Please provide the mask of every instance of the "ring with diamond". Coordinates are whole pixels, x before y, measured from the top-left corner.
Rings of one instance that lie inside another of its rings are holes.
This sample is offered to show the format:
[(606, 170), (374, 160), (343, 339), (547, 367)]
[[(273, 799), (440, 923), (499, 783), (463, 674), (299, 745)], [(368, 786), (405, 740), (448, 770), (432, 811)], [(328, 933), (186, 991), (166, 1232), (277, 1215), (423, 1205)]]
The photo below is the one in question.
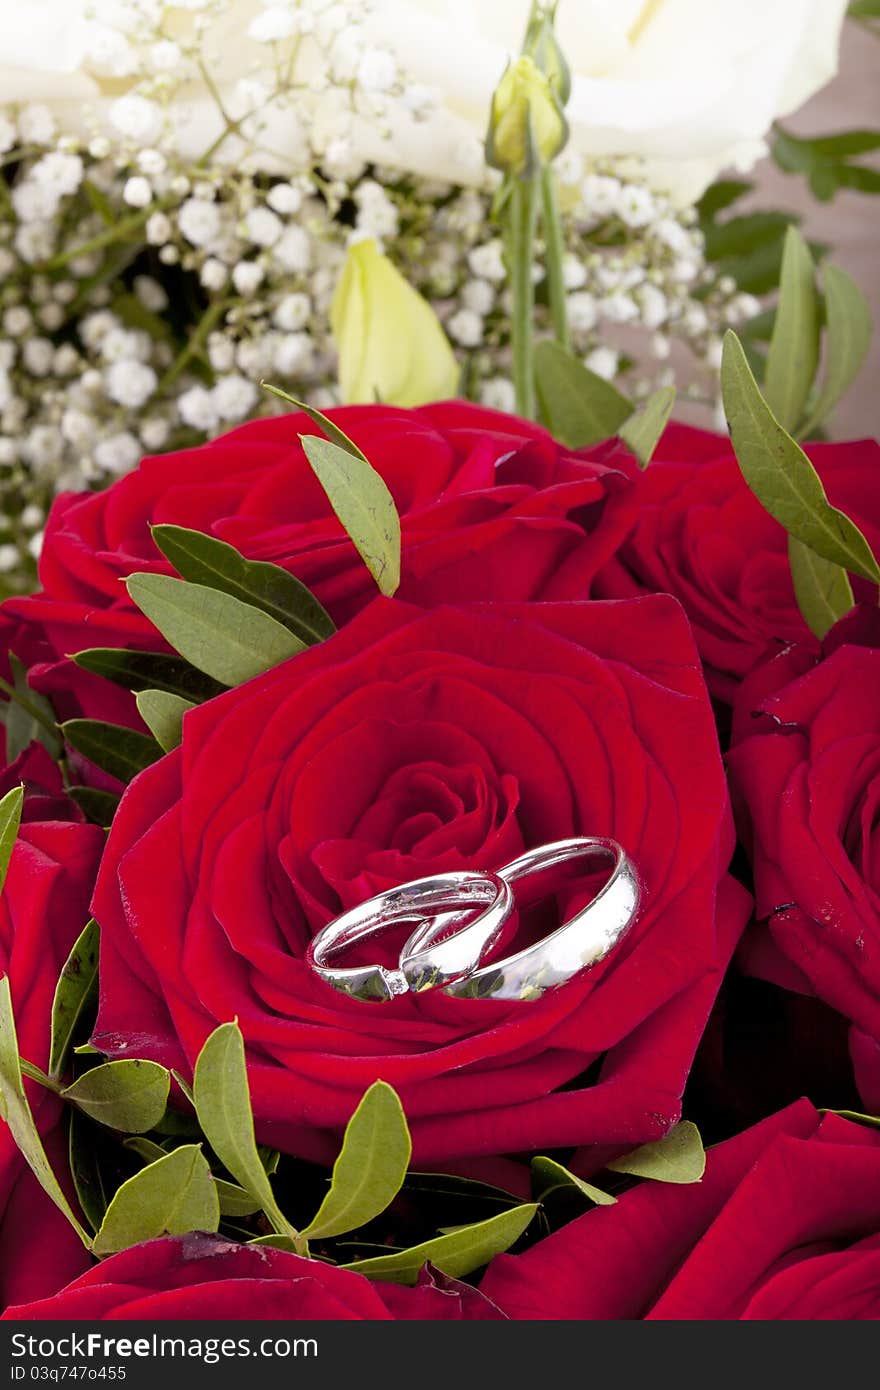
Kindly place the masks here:
[[(474, 970), (497, 942), (514, 904), (512, 889), (498, 874), (457, 871), (414, 880), (384, 892), (348, 910), (321, 929), (310, 942), (305, 961), (318, 976), (338, 990), (360, 1000), (386, 1001), (398, 995), (452, 982)], [(399, 969), (374, 964), (365, 966), (336, 966), (335, 958), (367, 939), (410, 920), (424, 926), (428, 920), (435, 929), (429, 963), (407, 959), (407, 947), (402, 951)]]

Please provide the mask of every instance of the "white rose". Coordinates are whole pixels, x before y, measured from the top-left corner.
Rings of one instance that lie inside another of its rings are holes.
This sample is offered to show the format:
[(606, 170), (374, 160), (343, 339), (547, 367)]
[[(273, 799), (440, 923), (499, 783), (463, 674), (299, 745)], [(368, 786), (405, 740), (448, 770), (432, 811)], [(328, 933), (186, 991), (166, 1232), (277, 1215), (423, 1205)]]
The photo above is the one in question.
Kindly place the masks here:
[[(574, 78), (568, 110), (572, 154), (646, 159), (649, 181), (684, 202), (694, 200), (723, 167), (749, 168), (762, 153), (764, 136), (775, 118), (792, 112), (834, 75), (845, 0), (663, 0), (559, 0), (558, 33)], [(378, 62), (371, 54), (393, 54), (412, 93), (432, 91), (439, 99), (436, 109), (405, 99), (392, 103), (391, 140), (382, 139), (383, 117), (372, 123), (365, 115), (337, 130), (339, 103), (331, 92), (326, 112), (318, 100), (299, 109), (263, 109), (262, 145), (277, 152), (274, 167), (299, 167), (308, 144), (303, 132), (324, 149), (344, 143), (347, 160), (356, 168), (365, 160), (389, 163), (432, 179), (473, 184), (484, 177), (482, 146), (491, 96), (510, 55), (519, 50), (530, 6), (529, 0), (377, 0), (366, 27), (367, 47), (353, 41), (355, 66), (366, 61), (369, 77)], [(28, 0), (26, 26), (16, 5), (0, 6), (0, 87), (6, 101), (46, 104), (64, 128), (81, 128), (83, 108), (91, 106), (106, 115), (112, 104), (93, 20), (120, 28), (117, 4), (101, 0)], [(212, 20), (202, 46), (219, 57), (212, 70), (227, 97), (267, 54), (247, 30), (266, 13), (258, 0), (229, 0)], [(188, 87), (175, 115), (184, 152), (198, 158), (222, 129), (218, 111), (207, 93)], [(147, 102), (140, 108), (121, 107), (128, 135), (146, 140)], [(309, 76), (316, 55), (306, 42), (298, 59), (300, 75)], [(125, 79), (108, 84), (118, 92)]]
[[(572, 95), (566, 111), (574, 150), (593, 156), (631, 156), (649, 160), (649, 180), (682, 201), (694, 201), (723, 167), (749, 168), (763, 151), (763, 139), (773, 120), (794, 110), (835, 74), (845, 0), (684, 0), (560, 0), (556, 28), (572, 74)], [(392, 149), (381, 154), (361, 124), (362, 154), (394, 161), (431, 178), (469, 182), (467, 149), (483, 139), (490, 99), (509, 55), (519, 49), (530, 8), (529, 0), (379, 0), (369, 30), (375, 42), (394, 51), (408, 79), (428, 85), (442, 96), (442, 108), (419, 123), (396, 114)]]

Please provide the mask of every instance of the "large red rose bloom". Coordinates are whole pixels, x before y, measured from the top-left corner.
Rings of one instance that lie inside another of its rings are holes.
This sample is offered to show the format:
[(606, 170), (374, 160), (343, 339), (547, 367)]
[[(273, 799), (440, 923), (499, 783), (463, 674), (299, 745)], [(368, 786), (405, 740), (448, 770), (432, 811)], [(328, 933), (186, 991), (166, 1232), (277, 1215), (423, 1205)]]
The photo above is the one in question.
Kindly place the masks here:
[(482, 1281), (481, 1289), (512, 1318), (559, 1320), (876, 1320), (880, 1313), (880, 1133), (829, 1114), (822, 1119), (805, 1099), (709, 1152), (705, 1176), (699, 1184), (679, 1186), (647, 1181), (623, 1195), (615, 1205), (595, 1209), (567, 1225), (521, 1256), (498, 1256)]
[(127, 1250), (108, 1259), (51, 1297), (14, 1306), (4, 1316), (5, 1320), (152, 1321), (221, 1320), (228, 1323), (246, 1320), (316, 1321), (385, 1320), (492, 1320), (505, 1316), (470, 1286), (423, 1270), (416, 1288), (370, 1283), (364, 1276), (268, 1247), (243, 1246), (212, 1235), (195, 1233), (181, 1237), (158, 1239)]
[[(764, 657), (795, 641), (819, 648), (800, 613), (792, 586), (785, 531), (762, 507), (744, 481), (729, 438), (675, 423), (667, 428), (637, 486), (639, 517), (634, 533), (598, 580), (598, 592), (609, 597), (625, 597), (646, 592), (668, 592), (679, 598), (689, 616), (713, 694), (731, 702), (741, 679)], [(806, 450), (822, 480), (831, 502), (859, 523), (875, 553), (880, 553), (880, 444), (867, 440), (848, 443), (810, 444)]]
[[(150, 524), (170, 523), (208, 533), (229, 542), (250, 558), (272, 561), (291, 571), (316, 593), (338, 624), (344, 623), (375, 596), (375, 586), (309, 466), (298, 437), (318, 430), (303, 413), (251, 422), (199, 448), (149, 458), (103, 493), (62, 495), (52, 507), (40, 560), (42, 592), (4, 604), (8, 644), (32, 667), (31, 683), (53, 695), (65, 717), (79, 713), (118, 722), (135, 722), (134, 705), (127, 693), (73, 666), (65, 657), (86, 647), (165, 648), (154, 628), (132, 603), (121, 580), (134, 571), (173, 572), (151, 539)], [(336, 423), (354, 439), (387, 482), (402, 520), (402, 578), (398, 596), (428, 605), (460, 599), (553, 599), (588, 596), (596, 572), (608, 561), (633, 522), (632, 459), (613, 443), (588, 451), (567, 451), (538, 425), (458, 401), (406, 411), (384, 406), (347, 407), (329, 412)]]
[[(663, 1133), (678, 1116), (684, 1081), (722, 971), (748, 910), (747, 896), (724, 876), (731, 845), (726, 792), (709, 701), (687, 623), (675, 601), (660, 597), (625, 603), (494, 605), (424, 610), (381, 599), (329, 640), (185, 716), (182, 746), (136, 779), (125, 795), (111, 831), (93, 907), (102, 929), (101, 998), (94, 1043), (112, 1056), (140, 1054), (188, 1071), (216, 1024), (237, 1017), (244, 1036), (258, 1133), (269, 1144), (327, 1161), (363, 1091), (379, 1077), (398, 1089), (412, 1127), (417, 1165), (564, 1144), (632, 1145)], [(623, 944), (598, 967), (534, 1002), (453, 999), (435, 991), (378, 1005), (349, 999), (316, 977), (302, 960), (311, 935), (340, 911), (386, 887), (439, 870), (496, 867), (523, 849), (574, 834), (612, 835), (625, 846), (644, 880), (644, 909)], [(597, 1077), (583, 1075), (606, 1053)]]

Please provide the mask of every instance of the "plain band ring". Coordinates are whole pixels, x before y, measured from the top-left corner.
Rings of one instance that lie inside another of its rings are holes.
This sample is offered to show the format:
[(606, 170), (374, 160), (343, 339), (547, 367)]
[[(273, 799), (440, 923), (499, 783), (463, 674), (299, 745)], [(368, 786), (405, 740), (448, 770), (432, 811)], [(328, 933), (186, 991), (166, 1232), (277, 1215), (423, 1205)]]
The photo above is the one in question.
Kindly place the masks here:
[[(510, 885), (524, 888), (528, 879), (531, 895), (539, 896), (559, 890), (559, 870), (565, 870), (571, 880), (583, 877), (584, 868), (576, 862), (589, 855), (613, 862), (610, 877), (596, 896), (584, 907), (550, 935), (496, 963), (477, 968), (443, 986), (443, 993), (461, 998), (490, 998), (502, 1000), (533, 1000), (600, 961), (628, 931), (637, 915), (641, 891), (637, 873), (620, 844), (611, 838), (585, 837), (555, 842), (527, 852), (498, 870), (498, 876)], [(418, 963), (430, 971), (436, 938), (445, 931), (441, 922), (425, 922), (413, 933), (402, 950), (412, 966)]]
[[(415, 880), (385, 891), (340, 915), (317, 933), (307, 948), (306, 962), (327, 984), (355, 998), (384, 1001), (411, 990), (417, 991), (448, 983), (475, 968), (496, 942), (513, 908), (512, 888), (499, 874), (458, 871)], [(400, 968), (396, 970), (377, 965), (342, 967), (332, 965), (332, 958), (360, 942), (408, 919), (432, 926), (432, 949), (426, 958), (409, 960), (408, 942), (401, 953)], [(477, 908), (484, 910), (447, 940), (437, 941)]]

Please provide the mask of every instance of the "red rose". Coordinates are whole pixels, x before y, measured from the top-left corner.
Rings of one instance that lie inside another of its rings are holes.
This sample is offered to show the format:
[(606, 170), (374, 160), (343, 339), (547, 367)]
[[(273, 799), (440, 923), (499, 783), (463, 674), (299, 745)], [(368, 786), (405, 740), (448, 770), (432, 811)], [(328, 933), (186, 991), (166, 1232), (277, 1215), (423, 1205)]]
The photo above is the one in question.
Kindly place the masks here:
[(749, 969), (786, 987), (816, 995), (851, 1020), (867, 1038), (856, 1043), (857, 1078), (866, 1101), (880, 1092), (880, 865), (877, 818), (880, 801), (880, 649), (842, 645), (817, 666), (773, 692), (768, 671), (761, 672), (764, 695), (756, 709), (767, 718), (728, 755), (734, 788), (744, 807), (755, 875), (759, 927), (751, 936), (742, 958)]
[[(337, 623), (344, 623), (376, 595), (375, 584), (335, 516), (306, 459), (298, 435), (317, 431), (305, 414), (294, 414), (252, 422), (202, 447), (145, 459), (138, 469), (102, 493), (61, 496), (50, 512), (40, 563), (41, 593), (4, 604), (7, 625), (18, 624), (12, 645), (28, 666), (38, 663), (32, 683), (61, 701), (64, 716), (80, 713), (117, 722), (134, 722), (134, 705), (127, 693), (61, 659), (88, 646), (164, 647), (150, 623), (132, 604), (120, 579), (137, 570), (174, 573), (150, 539), (150, 523), (172, 523), (216, 535), (252, 558), (273, 561), (294, 573), (319, 596)], [(629, 456), (613, 444), (574, 453), (555, 443), (545, 429), (526, 421), (458, 401), (407, 411), (381, 406), (343, 408), (330, 414), (361, 447), (389, 485), (402, 520), (402, 578), (399, 597), (427, 605), (461, 599), (523, 599), (585, 597), (599, 568), (608, 561), (634, 519)]]
[[(43, 1190), (25, 1162), (21, 1159), (4, 1202), (0, 1208), (0, 1311), (14, 1304), (50, 1297), (94, 1263), (68, 1220)], [(41, 1137), (50, 1162), (74, 1208), (76, 1204), (69, 1176), (66, 1127), (61, 1123)]]
[[(726, 793), (710, 706), (687, 623), (674, 600), (656, 597), (628, 603), (488, 605), (430, 611), (381, 599), (328, 641), (185, 715), (183, 745), (137, 778), (124, 796), (110, 835), (93, 907), (102, 928), (101, 997), (94, 1043), (109, 1055), (123, 1055), (135, 1040), (142, 1055), (188, 1070), (214, 1026), (237, 1015), (245, 1039), (258, 1132), (267, 1143), (327, 1162), (363, 1090), (380, 1076), (399, 1091), (412, 1127), (417, 1164), (564, 1144), (632, 1145), (664, 1132), (678, 1116), (683, 1085), (722, 970), (747, 913), (746, 894), (723, 875), (731, 848)], [(645, 881), (644, 910), (619, 950), (597, 968), (534, 1002), (457, 1000), (434, 991), (380, 1005), (351, 1000), (317, 978), (302, 962), (309, 937), (340, 911), (389, 886), (439, 870), (497, 867), (524, 848), (575, 834), (613, 835), (626, 847)], [(584, 1073), (607, 1052), (597, 1076)]]
[(152, 1321), (224, 1320), (340, 1321), (345, 1320), (489, 1320), (505, 1316), (469, 1285), (423, 1270), (416, 1288), (369, 1282), (364, 1276), (272, 1248), (240, 1245), (216, 1236), (195, 1233), (181, 1237), (158, 1239), (115, 1255), (73, 1281), (53, 1297), (9, 1308), (3, 1320)]
[[(26, 796), (23, 820), (0, 900), (0, 975), (8, 975), (21, 1055), (44, 1070), (49, 1060), (51, 1007), (58, 976), (89, 915), (89, 901), (104, 840), (103, 832), (94, 825), (29, 820), (42, 800)], [(0, 1306), (15, 1296), (40, 1296), (53, 1291), (90, 1262), (71, 1227), (39, 1188), (4, 1123), (0, 1122)], [(46, 1089), (29, 1080), (24, 1082), (34, 1116), (44, 1141), (61, 1157), (63, 1140), (56, 1128), (62, 1106)], [(41, 748), (34, 748), (20, 758), (13, 774), (16, 785), (25, 766), (51, 785), (57, 770)], [(26, 1233), (27, 1253), (18, 1251)], [(19, 1252), (10, 1258), (3, 1257), (10, 1249)]]
[(508, 1315), (517, 1319), (598, 1320), (874, 1320), (880, 1315), (880, 1133), (829, 1114), (822, 1119), (805, 1099), (709, 1152), (705, 1176), (698, 1185), (677, 1186), (647, 1181), (624, 1194), (615, 1205), (593, 1209), (520, 1256), (497, 1256), (480, 1287)]
[[(691, 621), (712, 692), (729, 703), (741, 679), (769, 652), (793, 640), (819, 649), (797, 608), (789, 568), (785, 531), (762, 507), (745, 484), (728, 438), (674, 423), (666, 429), (652, 460), (637, 484), (639, 519), (635, 531), (598, 580), (596, 591), (610, 597), (625, 597), (648, 591), (670, 592), (680, 599)], [(806, 449), (833, 503), (858, 522), (876, 553), (880, 553), (880, 446), (871, 440), (840, 444), (810, 444)]]

